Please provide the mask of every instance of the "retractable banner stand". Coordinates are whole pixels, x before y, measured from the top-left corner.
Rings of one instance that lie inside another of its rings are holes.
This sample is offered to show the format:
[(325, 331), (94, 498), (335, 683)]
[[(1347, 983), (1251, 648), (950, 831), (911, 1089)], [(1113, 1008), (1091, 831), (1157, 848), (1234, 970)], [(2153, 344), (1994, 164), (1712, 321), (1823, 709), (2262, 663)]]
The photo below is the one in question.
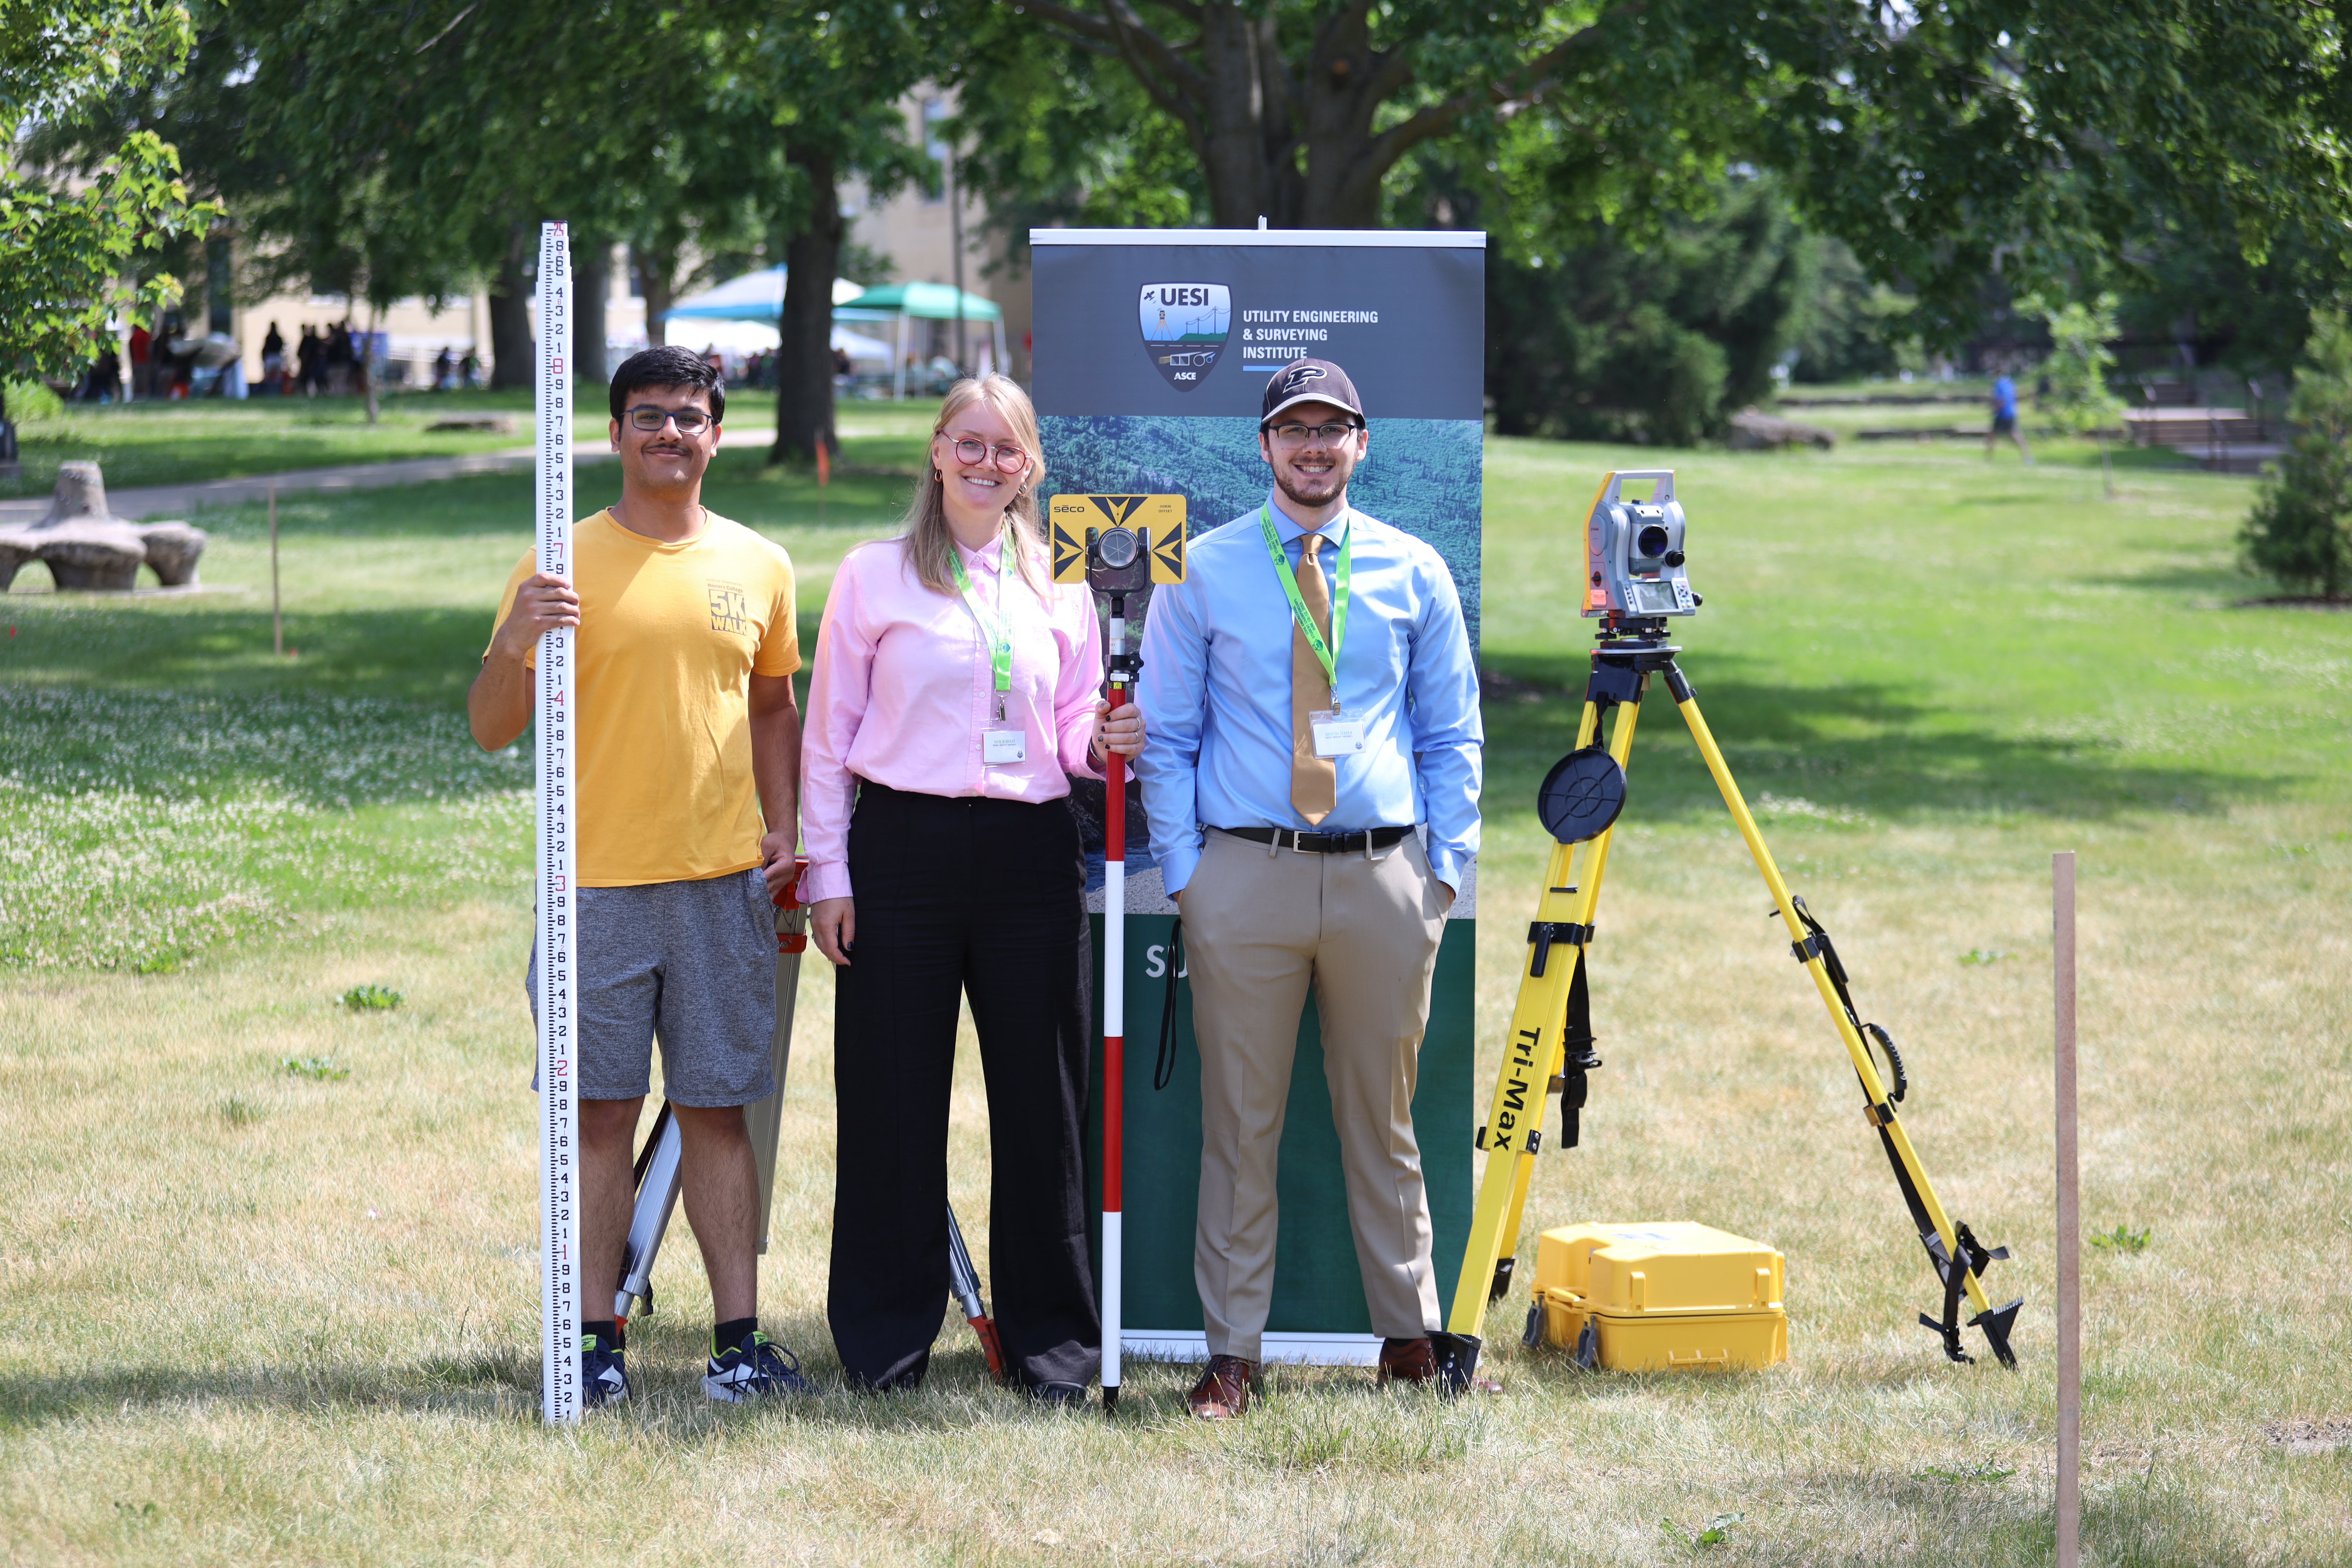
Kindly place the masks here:
[[(1356, 509), (1430, 542), (1453, 571), (1475, 648), (1479, 632), (1483, 405), (1484, 235), (1460, 232), (1033, 229), (1034, 379), (1052, 495), (1181, 496), (1192, 537), (1256, 510), (1271, 485), (1255, 437), (1266, 376), (1296, 358), (1328, 358), (1347, 369), (1368, 409), (1371, 447), (1349, 491)], [(1195, 1360), (1206, 1353), (1192, 1263), (1201, 1145), (1199, 1053), (1192, 1034), (1189, 986), (1175, 991), (1174, 1070), (1165, 1089), (1153, 1088), (1175, 912), (1151, 861), (1139, 788), (1127, 794), (1122, 1342), (1126, 1355)], [(1280, 1237), (1265, 1356), (1276, 1360), (1370, 1363), (1377, 1356), (1349, 1222), (1312, 993), (1304, 1009), (1280, 1153)], [(1440, 1307), (1452, 1299), (1472, 1208), (1475, 873), (1459, 891), (1440, 952), (1413, 1110), (1436, 1236), (1433, 1255)], [(1089, 844), (1095, 952), (1103, 952), (1101, 845)], [(1149, 617), (1149, 589), (1126, 597), (1130, 637)], [(1100, 1072), (1090, 1125), (1101, 1128)], [(1088, 1155), (1100, 1183), (1100, 1137)]]

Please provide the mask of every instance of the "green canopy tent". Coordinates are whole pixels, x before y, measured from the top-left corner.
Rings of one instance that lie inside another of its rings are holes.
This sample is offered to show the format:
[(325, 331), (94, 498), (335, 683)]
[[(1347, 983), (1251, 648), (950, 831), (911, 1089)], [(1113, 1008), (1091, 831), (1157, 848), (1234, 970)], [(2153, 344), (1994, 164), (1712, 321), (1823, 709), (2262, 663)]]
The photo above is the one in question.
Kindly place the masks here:
[(890, 316), (895, 321), (894, 396), (905, 396), (906, 336), (908, 319), (989, 322), (993, 331), (994, 364), (1000, 371), (1007, 364), (1001, 309), (992, 301), (945, 284), (913, 282), (881, 286), (841, 303), (841, 310)]

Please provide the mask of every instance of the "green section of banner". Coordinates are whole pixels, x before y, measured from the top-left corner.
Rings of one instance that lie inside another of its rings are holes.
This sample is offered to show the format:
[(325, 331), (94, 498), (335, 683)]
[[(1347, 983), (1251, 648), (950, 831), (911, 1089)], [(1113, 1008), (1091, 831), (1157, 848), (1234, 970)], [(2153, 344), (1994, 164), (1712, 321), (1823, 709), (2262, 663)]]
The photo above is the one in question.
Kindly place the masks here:
[[(1124, 1331), (1200, 1331), (1203, 1324), (1192, 1268), (1201, 1147), (1200, 1057), (1192, 1034), (1190, 983), (1177, 986), (1174, 1068), (1167, 1089), (1153, 1089), (1154, 1066), (1168, 990), (1167, 951), (1173, 917), (1130, 914), (1126, 918)], [(1269, 1330), (1332, 1333), (1371, 1332), (1349, 1227), (1317, 1012), (1311, 995), (1303, 1013), (1281, 1146), (1278, 1190), (1282, 1218)], [(1475, 921), (1447, 921), (1433, 979), (1430, 1025), (1423, 1045), (1413, 1110), (1434, 1233), (1433, 1260), (1441, 1315), (1454, 1291), (1471, 1215)], [(1097, 993), (1088, 1156), (1091, 1206), (1100, 1212), (1101, 997)], [(1090, 916), (1096, 954), (1102, 952), (1104, 916)], [(1098, 1223), (1092, 1238), (1099, 1259)]]

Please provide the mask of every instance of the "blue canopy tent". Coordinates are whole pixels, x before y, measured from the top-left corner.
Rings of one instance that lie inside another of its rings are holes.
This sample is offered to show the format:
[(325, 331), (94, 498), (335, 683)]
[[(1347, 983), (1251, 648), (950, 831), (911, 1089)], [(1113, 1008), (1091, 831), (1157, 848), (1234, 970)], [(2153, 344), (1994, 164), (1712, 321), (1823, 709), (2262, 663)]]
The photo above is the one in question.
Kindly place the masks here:
[(877, 319), (895, 319), (894, 396), (905, 396), (906, 323), (910, 319), (950, 321), (957, 319), (990, 324), (993, 331), (994, 364), (1001, 371), (1006, 363), (1002, 310), (992, 301), (945, 284), (918, 282), (888, 285), (861, 292), (847, 301), (845, 309)]

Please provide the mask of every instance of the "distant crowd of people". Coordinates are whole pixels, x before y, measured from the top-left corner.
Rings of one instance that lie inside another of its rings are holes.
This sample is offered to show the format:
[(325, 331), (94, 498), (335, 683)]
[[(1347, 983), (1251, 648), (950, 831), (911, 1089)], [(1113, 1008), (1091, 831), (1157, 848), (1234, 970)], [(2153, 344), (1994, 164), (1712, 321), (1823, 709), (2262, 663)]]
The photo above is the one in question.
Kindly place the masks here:
[(275, 321), (271, 321), (262, 345), (263, 379), (274, 391), (286, 395), (340, 395), (365, 392), (368, 369), (360, 337), (354, 334), (347, 319), (318, 332), (307, 323), (300, 327), (289, 366), (288, 345)]
[[(290, 344), (273, 319), (261, 343), (259, 378), (246, 382), (240, 344), (225, 333), (192, 334), (175, 313), (164, 317), (154, 331), (135, 326), (127, 341), (128, 381), (125, 385), (124, 354), (112, 338), (100, 339), (90, 365), (68, 395), (71, 400), (101, 403), (128, 399), (165, 401), (198, 397), (364, 395), (372, 364), (366, 331), (354, 330), (349, 318), (319, 328), (304, 322)], [(431, 361), (425, 384), (434, 391), (475, 390), (485, 384), (483, 362), (470, 344), (460, 353), (445, 343)], [(910, 393), (941, 392), (962, 374), (950, 359), (907, 354), (906, 387)], [(774, 390), (780, 352), (762, 349), (742, 359), (734, 384)], [(836, 385), (845, 393), (856, 385), (856, 368), (849, 353), (837, 345), (830, 350)], [(727, 356), (709, 344), (697, 356), (716, 374), (725, 374)]]
[[(167, 315), (154, 331), (136, 325), (120, 351), (114, 339), (100, 338), (89, 365), (66, 395), (73, 402), (109, 403), (126, 399), (168, 401), (196, 397), (264, 395), (310, 396), (365, 395), (371, 372), (366, 332), (354, 331), (349, 319), (320, 328), (304, 323), (290, 347), (276, 321), (270, 321), (261, 346), (261, 374), (256, 382), (245, 381), (240, 346), (226, 333), (190, 334), (176, 315)], [(445, 344), (431, 363), (429, 385), (435, 390), (470, 390), (482, 385), (482, 362), (469, 345), (460, 356)]]

